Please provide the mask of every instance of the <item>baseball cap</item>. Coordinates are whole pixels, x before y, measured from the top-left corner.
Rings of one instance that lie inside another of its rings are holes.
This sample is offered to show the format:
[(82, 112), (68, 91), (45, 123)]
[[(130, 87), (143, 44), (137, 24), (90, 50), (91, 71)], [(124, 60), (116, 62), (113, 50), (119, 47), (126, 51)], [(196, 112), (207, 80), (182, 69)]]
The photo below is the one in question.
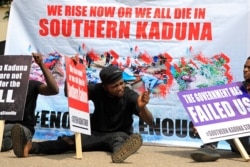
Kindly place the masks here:
[(109, 84), (114, 83), (119, 80), (122, 79), (122, 70), (115, 66), (111, 65), (110, 65), (106, 67), (105, 67), (101, 70), (99, 76), (100, 74), (100, 78), (102, 82), (102, 84), (106, 85)]

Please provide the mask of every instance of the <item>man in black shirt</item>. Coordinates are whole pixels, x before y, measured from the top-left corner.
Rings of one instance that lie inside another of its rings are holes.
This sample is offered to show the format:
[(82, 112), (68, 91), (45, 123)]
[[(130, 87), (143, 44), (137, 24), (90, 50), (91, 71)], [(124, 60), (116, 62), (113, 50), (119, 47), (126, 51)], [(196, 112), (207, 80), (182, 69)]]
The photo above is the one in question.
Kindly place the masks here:
[[(91, 117), (91, 136), (82, 134), (81, 138), (83, 143), (82, 148), (83, 151), (106, 151), (112, 153), (112, 162), (117, 163), (121, 163), (128, 157), (139, 149), (142, 144), (142, 138), (140, 134), (133, 134), (133, 114), (138, 116), (149, 125), (153, 125), (154, 123), (152, 115), (149, 111), (146, 106), (149, 101), (149, 91), (145, 91), (140, 95), (133, 90), (127, 87), (126, 86), (122, 78), (122, 71), (118, 68), (112, 65), (101, 69), (100, 76), (102, 83), (88, 85), (88, 99), (92, 101), (94, 105), (94, 111)], [(31, 145), (30, 154), (57, 154), (69, 151), (75, 151), (75, 135), (67, 136), (60, 137), (55, 141), (33, 142)], [(67, 97), (67, 90), (64, 91)]]
[(56, 81), (51, 73), (47, 68), (43, 62), (43, 58), (41, 54), (37, 53), (33, 53), (32, 55), (35, 61), (41, 69), (43, 73), (46, 83), (46, 84), (39, 81), (34, 80), (30, 80), (28, 84), (28, 91), (26, 96), (26, 100), (23, 119), (22, 121), (10, 121), (6, 120), (5, 123), (1, 151), (7, 151), (13, 148), (16, 156), (19, 157), (28, 156), (24, 154), (23, 155), (23, 151), (28, 142), (31, 141), (33, 136), (35, 132), (35, 127), (34, 129), (36, 122), (35, 115), (35, 111), (37, 98), (39, 94), (48, 96), (50, 95), (54, 95), (59, 93), (59, 89)]

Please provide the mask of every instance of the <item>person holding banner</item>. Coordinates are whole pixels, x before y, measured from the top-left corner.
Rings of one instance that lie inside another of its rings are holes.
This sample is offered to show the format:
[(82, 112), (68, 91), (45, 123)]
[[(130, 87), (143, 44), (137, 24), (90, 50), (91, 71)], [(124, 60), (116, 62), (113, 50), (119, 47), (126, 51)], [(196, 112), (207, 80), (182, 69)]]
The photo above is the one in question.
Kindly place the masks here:
[[(215, 161), (221, 157), (219, 153), (216, 150), (218, 143), (219, 142), (214, 142), (212, 143), (207, 143), (201, 146), (201, 148), (191, 153), (190, 155), (192, 159), (198, 162), (206, 162)], [(250, 94), (250, 56), (249, 56), (246, 61), (244, 65), (243, 72), (244, 81), (242, 83), (242, 87), (244, 90), (242, 91), (247, 91), (248, 94)], [(239, 140), (242, 144), (248, 154), (250, 154), (250, 136), (246, 136), (248, 137), (243, 137), (239, 138)], [(235, 143), (232, 138), (232, 140), (227, 140), (227, 141), (230, 145), (232, 152), (240, 153), (240, 152), (237, 148), (236, 144)], [(195, 127), (193, 129), (195, 135), (196, 133), (199, 138), (199, 135)]]
[(43, 62), (43, 57), (41, 54), (37, 53), (32, 53), (33, 58), (36, 63), (41, 69), (43, 73), (46, 83), (46, 84), (39, 81), (33, 80), (29, 80), (25, 106), (23, 120), (21, 121), (10, 121), (6, 120), (5, 123), (3, 135), (3, 139), (2, 144), (1, 151), (7, 151), (13, 149), (16, 156), (19, 157), (27, 156), (24, 152), (23, 150), (28, 148), (28, 144), (30, 140), (31, 141), (33, 136), (35, 132), (36, 117), (35, 116), (36, 101), (39, 94), (48, 96), (51, 95), (55, 95), (59, 93), (59, 88), (56, 81), (51, 73), (47, 68)]
[[(93, 101), (95, 109), (91, 117), (91, 135), (81, 134), (82, 146), (82, 151), (106, 151), (112, 153), (112, 163), (121, 163), (140, 148), (142, 144), (142, 138), (140, 134), (133, 133), (133, 116), (134, 114), (138, 116), (149, 125), (154, 125), (153, 116), (146, 106), (149, 101), (149, 91), (146, 90), (140, 95), (133, 90), (126, 86), (122, 76), (122, 70), (115, 66), (111, 65), (103, 68), (100, 72), (100, 78), (102, 83), (92, 84), (88, 83), (88, 99)], [(70, 136), (64, 136), (60, 137), (56, 140), (45, 141), (41, 142), (33, 142), (31, 145), (30, 154), (57, 154), (72, 151), (76, 151), (75, 139), (75, 135)], [(68, 88), (66, 84), (64, 88)], [(64, 91), (67, 95), (67, 90)], [(25, 153), (26, 156), (29, 153)]]

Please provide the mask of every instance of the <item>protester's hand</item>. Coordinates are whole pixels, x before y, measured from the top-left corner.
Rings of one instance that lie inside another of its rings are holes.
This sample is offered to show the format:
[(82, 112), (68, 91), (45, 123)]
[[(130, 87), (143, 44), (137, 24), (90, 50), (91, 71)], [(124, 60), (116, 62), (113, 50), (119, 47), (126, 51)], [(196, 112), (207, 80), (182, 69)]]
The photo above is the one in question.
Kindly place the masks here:
[(75, 55), (72, 57), (71, 58), (73, 61), (75, 65), (79, 63), (79, 57), (77, 53), (76, 55)]
[(195, 126), (193, 126), (193, 132), (194, 134), (198, 134), (198, 132)]
[(195, 126), (193, 126), (193, 133), (195, 138), (200, 138), (199, 134)]
[(148, 90), (146, 91), (145, 91), (139, 96), (138, 101), (138, 106), (141, 107), (145, 107), (148, 102), (149, 102), (150, 98), (150, 91)]
[(35, 62), (40, 66), (43, 62), (43, 58), (42, 54), (38, 53), (32, 53), (32, 55), (34, 59)]
[(150, 91), (148, 88), (148, 90), (143, 92), (142, 95), (142, 101), (146, 103), (148, 103), (150, 98)]

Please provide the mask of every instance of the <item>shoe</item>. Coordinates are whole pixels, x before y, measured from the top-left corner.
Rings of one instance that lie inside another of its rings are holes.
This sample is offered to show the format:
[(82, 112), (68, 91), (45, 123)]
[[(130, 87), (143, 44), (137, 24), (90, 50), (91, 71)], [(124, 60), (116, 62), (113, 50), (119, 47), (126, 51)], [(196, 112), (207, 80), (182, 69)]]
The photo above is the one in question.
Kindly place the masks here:
[(28, 143), (28, 140), (26, 139), (24, 131), (21, 125), (17, 124), (15, 125), (14, 125), (11, 131), (11, 134), (13, 145), (14, 154), (18, 157), (23, 157), (28, 155), (25, 154), (24, 156), (24, 149), (28, 149), (26, 148), (25, 148)]
[(127, 158), (134, 153), (141, 147), (142, 143), (142, 138), (140, 134), (133, 134), (128, 137), (128, 138), (120, 148), (112, 154), (112, 162), (115, 163), (121, 163)]
[(215, 161), (220, 158), (220, 154), (214, 149), (206, 147), (203, 147), (192, 153), (190, 155), (192, 159), (198, 162), (208, 162)]

